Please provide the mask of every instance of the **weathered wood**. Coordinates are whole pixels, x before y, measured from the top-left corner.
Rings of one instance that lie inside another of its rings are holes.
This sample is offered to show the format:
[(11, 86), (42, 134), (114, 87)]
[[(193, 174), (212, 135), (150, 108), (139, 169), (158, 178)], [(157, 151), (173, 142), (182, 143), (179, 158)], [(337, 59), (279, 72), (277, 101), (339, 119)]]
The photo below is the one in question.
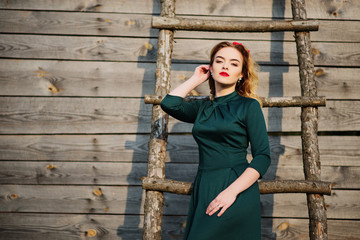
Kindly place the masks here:
[[(88, 134), (97, 133), (149, 133), (149, 122), (151, 122), (151, 106), (143, 103), (143, 99), (129, 98), (88, 98), (56, 97), (52, 98), (46, 97), (0, 97), (0, 133), (5, 134), (26, 134), (30, 133), (41, 134), (56, 133), (67, 134), (74, 133), (79, 134), (84, 133)], [(327, 100), (326, 106), (319, 109), (320, 114), (319, 119), (319, 131), (356, 131), (360, 129), (360, 123), (357, 119), (359, 114), (360, 104), (354, 104), (354, 101), (337, 101)], [(299, 108), (282, 108), (280, 113), (273, 113), (269, 116), (269, 109), (264, 107), (263, 111), (269, 132), (290, 131), (288, 132), (300, 131), (301, 125), (299, 120), (301, 111)], [(169, 128), (170, 132), (191, 132), (192, 124), (181, 122), (169, 117)], [(278, 124), (282, 121), (282, 125)]]
[[(156, 68), (154, 63), (144, 63), (140, 64), (124, 62), (93, 62), (71, 61), (25, 60), (0, 59), (0, 78), (1, 84), (0, 95), (15, 96), (23, 95), (30, 96), (71, 96), (112, 97), (141, 97), (147, 94), (153, 94)], [(357, 79), (360, 74), (360, 68), (322, 68), (316, 68), (316, 78), (318, 86), (318, 94), (333, 99), (359, 99), (360, 86)], [(260, 96), (297, 96), (301, 94), (299, 79), (298, 67), (290, 66), (267, 66), (261, 65), (261, 71), (259, 75), (260, 83), (257, 91)], [(184, 80), (189, 78), (198, 64), (182, 64), (172, 63), (171, 80), (172, 89), (181, 84)], [(201, 95), (209, 94), (208, 84), (203, 84), (195, 89)], [(272, 89), (270, 94), (269, 86), (280, 86)], [(270, 79), (270, 74), (277, 75)], [(56, 89), (50, 89), (53, 85)], [(131, 84), (128, 83), (131, 78)]]
[[(88, 161), (105, 162), (147, 163), (147, 158), (148, 148), (147, 144), (149, 136), (146, 134), (127, 134), (93, 135), (88, 135), (0, 135), (0, 160), (15, 161), (63, 161), (67, 162), (78, 161), (84, 162)], [(360, 166), (360, 162), (358, 156), (360, 153), (359, 142), (360, 144), (360, 136), (318, 136), (322, 167), (323, 166), (345, 167)], [(280, 169), (284, 166), (302, 166), (301, 140), (301, 136), (273, 136), (269, 135), (269, 140), (272, 159), (272, 165), (276, 166)], [(188, 134), (170, 134), (168, 138), (166, 157), (166, 162), (175, 163), (198, 163), (198, 149), (194, 138)], [(252, 159), (250, 149), (248, 149), (247, 159)]]
[[(42, 10), (96, 12), (141, 13), (159, 15), (161, 11), (161, 6), (160, 1), (153, 1), (133, 0), (130, 5), (126, 2), (120, 2), (116, 0), (99, 0), (95, 1), (81, 0), (76, 1), (70, 0), (53, 0), (50, 2), (46, 0), (30, 0), (26, 1), (18, 0), (0, 0), (0, 8), (10, 9), (31, 10)], [(292, 18), (291, 7), (285, 7), (281, 1), (273, 3), (267, 0), (254, 0), (250, 2), (244, 2), (238, 6), (226, 1), (198, 0), (197, 1), (183, 0), (176, 3), (176, 13), (181, 15), (185, 14), (189, 14), (198, 16), (203, 15), (213, 15), (255, 17)], [(307, 1), (309, 19), (313, 18), (318, 19), (341, 19), (360, 20), (358, 13), (360, 8), (360, 3), (355, 0), (350, 0), (345, 2), (334, 0), (329, 0), (325, 2), (316, 0)]]
[(158, 179), (146, 177), (142, 177), (142, 183), (143, 189), (148, 190), (153, 190), (178, 194), (186, 195), (190, 195), (192, 190), (192, 183), (190, 182), (186, 182), (178, 181), (170, 179)]
[[(317, 182), (313, 181), (293, 180), (279, 180), (277, 181), (260, 181), (259, 184), (260, 193), (263, 194), (286, 193), (313, 193), (329, 195), (331, 194), (332, 183), (328, 182)], [(153, 190), (172, 193), (187, 195), (191, 195), (192, 183), (186, 182), (177, 181), (170, 179), (159, 179), (144, 177), (142, 180), (143, 189), (148, 190)]]
[(263, 102), (263, 107), (283, 107), (281, 108), (288, 107), (299, 107), (310, 106), (317, 107), (326, 106), (326, 99), (324, 96), (314, 97), (309, 98), (300, 96), (296, 96), (292, 97), (275, 97), (261, 98), (262, 104)]
[[(28, 33), (47, 34), (70, 35), (76, 35), (117, 36), (140, 37), (158, 37), (158, 30), (151, 27), (151, 15), (137, 14), (123, 14), (93, 13), (65, 12), (0, 10), (0, 32), (5, 33)], [(327, 41), (329, 38), (332, 41), (353, 42), (357, 42), (360, 37), (360, 33), (358, 30), (358, 23), (354, 21), (317, 20), (321, 26), (320, 30), (312, 33), (312, 41)], [(254, 39), (260, 40), (285, 41), (283, 40), (293, 41), (293, 32), (282, 32), (278, 34), (270, 33), (212, 32), (200, 32), (178, 31), (175, 32), (175, 38), (222, 39), (228, 40), (233, 39), (251, 40)], [(271, 20), (271, 18), (255, 18), (212, 16), (195, 16), (201, 20), (214, 21), (258, 21)], [(193, 16), (181, 16), (185, 18), (193, 18)], [(341, 31), (343, 34), (332, 34)], [(342, 31), (343, 29), (347, 29), (347, 31)]]
[[(296, 96), (292, 97), (275, 97), (263, 98), (265, 97), (260, 98), (264, 107), (292, 107), (315, 106), (326, 106), (326, 101), (325, 97), (307, 97)], [(145, 104), (160, 104), (162, 100), (162, 96), (150, 95), (145, 95), (144, 100)], [(189, 101), (203, 99), (207, 99), (210, 97), (208, 96), (188, 96), (183, 100), (185, 101)]]
[[(157, 49), (156, 44), (156, 39), (150, 38), (128, 38), (106, 37), (89, 37), (61, 36), (50, 36), (19, 34), (14, 35), (10, 34), (2, 34), (0, 41), (0, 57), (22, 59), (33, 59), (80, 60), (103, 61), (132, 61), (151, 62), (155, 62)], [(360, 66), (360, 43), (344, 43), (340, 44), (331, 42), (318, 42), (313, 44), (313, 51), (315, 55), (315, 64), (323, 66)], [(252, 53), (255, 61), (268, 65), (281, 65), (285, 66), (297, 64), (297, 57), (295, 43), (291, 42), (249, 41), (241, 41)], [(174, 47), (173, 62), (186, 62), (201, 63), (208, 62), (208, 51), (220, 40), (209, 40), (177, 39)]]
[(133, 14), (126, 14), (90, 13), (47, 11), (24, 11), (0, 10), (0, 31), (3, 33), (27, 33), (46, 34), (69, 35), (80, 35), (113, 36), (125, 36), (134, 37), (138, 36), (147, 37), (158, 37), (158, 30), (151, 28), (151, 16), (147, 15)]
[[(226, 40), (233, 39), (249, 40), (254, 39), (260, 40), (285, 41), (293, 41), (293, 32), (273, 32), (269, 33), (245, 32), (197, 32), (181, 30), (177, 30), (175, 33), (175, 38), (185, 38), (208, 39), (222, 39)], [(320, 27), (318, 31), (312, 32), (312, 41), (326, 41), (330, 39), (337, 42), (357, 42), (360, 34), (358, 30), (358, 26), (357, 21), (339, 21), (315, 20), (319, 22)], [(271, 20), (269, 19), (252, 18), (228, 17), (218, 16), (214, 17), (204, 16), (195, 16), (198, 18), (210, 21), (212, 20), (233, 21), (258, 21)], [(341, 31), (345, 28), (348, 30), (341, 34), (334, 36), (333, 31)], [(185, 18), (191, 18), (194, 16), (182, 16)]]
[[(95, 238), (108, 239), (141, 239), (143, 216), (139, 213), (140, 175), (146, 173), (146, 165), (134, 164), (130, 162), (146, 162), (146, 139), (149, 133), (150, 109), (137, 98), (152, 93), (154, 87), (155, 51), (149, 50), (148, 37), (155, 38), (158, 30), (151, 29), (149, 20), (160, 8), (160, 1), (140, 1), (133, 4), (111, 0), (35, 1), (0, 1), (10, 7), (18, 4), (20, 11), (1, 10), (0, 15), (2, 37), (9, 33), (15, 37), (6, 43), (16, 42), (17, 32), (25, 36), (40, 34), (31, 47), (38, 43), (44, 46), (39, 59), (21, 60), (23, 51), (19, 51), (18, 59), (0, 59), (0, 95), (12, 96), (13, 112), (3, 106), (0, 116), (1, 125), (8, 133), (0, 135), (0, 157), (6, 167), (0, 174), (3, 184), (8, 184), (5, 178), (24, 184), (39, 182), (52, 185), (1, 185), (0, 191), (5, 187), (15, 187), (29, 193), (23, 199), (1, 200), (9, 211), (22, 211), (27, 213), (0, 214), (1, 239), (75, 239), (91, 237), (86, 233), (96, 233)], [(338, 131), (339, 135), (356, 133), (359, 92), (357, 68), (344, 68), (341, 62), (337, 65), (336, 61), (343, 51), (348, 62), (357, 61), (357, 45), (350, 46), (346, 52), (337, 41), (358, 42), (357, 21), (320, 21), (320, 31), (312, 34), (312, 40), (323, 42), (331, 40), (334, 44), (313, 49), (316, 59), (320, 59), (317, 81), (319, 94), (331, 99), (350, 99), (345, 102), (331, 101), (323, 115), (320, 108), (320, 131)], [(329, 239), (356, 239), (359, 234), (358, 196), (359, 156), (358, 136), (319, 136), (319, 144), (322, 166), (322, 180), (337, 182), (337, 189), (351, 188), (351, 191), (335, 190), (331, 198), (325, 197), (329, 218), (342, 220), (329, 220)], [(261, 67), (259, 92), (261, 96), (300, 96), (300, 88), (295, 83), (299, 76), (294, 77), (295, 47), (286, 43), (284, 49), (277, 41), (291, 40), (292, 33), (278, 34), (200, 33), (177, 31), (175, 35), (177, 48), (180, 38), (189, 38), (188, 45), (195, 39), (242, 39), (271, 41), (268, 45), (254, 44), (254, 49), (275, 48), (268, 53), (289, 58), (284, 52), (291, 52), (291, 62), (281, 63), (281, 58), (260, 60)], [(305, 196), (278, 194), (272, 200), (271, 195), (262, 195), (266, 219), (263, 219), (263, 237), (267, 239), (308, 239), (308, 219), (288, 219), (295, 209), (296, 217), (305, 218), (306, 202)], [(248, 15), (252, 21), (256, 15), (283, 19), (282, 11), (291, 18), (290, 6), (263, 0), (258, 6), (269, 6), (255, 9), (247, 2), (239, 8), (230, 9), (227, 2), (195, 1), (191, 4), (186, 0), (177, 4), (184, 7), (181, 14), (197, 11), (201, 14), (212, 15)], [(295, 136), (269, 137), (275, 139), (271, 146), (272, 154), (276, 154), (267, 179), (301, 177), (299, 143)], [(167, 160), (171, 162), (166, 170), (169, 175), (190, 181), (196, 169), (196, 164), (172, 164), (181, 162), (196, 163), (198, 153), (192, 138), (188, 136), (169, 136)], [(333, 0), (324, 2), (309, 0), (306, 5), (313, 7), (310, 11), (324, 19), (358, 19), (358, 3), (351, 0), (346, 2)], [(188, 202), (181, 203), (182, 197), (168, 195), (165, 199), (162, 239), (181, 239), (187, 211), (183, 211), (180, 216), (169, 217), (165, 214), (178, 214), (180, 207), (187, 206)], [(172, 65), (172, 89), (191, 74), (196, 65), (207, 61), (209, 45), (196, 59), (186, 59)], [(265, 114), (266, 119), (272, 121), (270, 133), (281, 123), (280, 131), (288, 131), (292, 125), (297, 132), (301, 127), (295, 119), (300, 117), (299, 113), (279, 109), (279, 113)], [(93, 60), (90, 52), (84, 53), (80, 42), (76, 50), (65, 46), (79, 41), (90, 48), (94, 46), (97, 40), (103, 40), (99, 36), (128, 37), (128, 41), (105, 43), (101, 46), (105, 59)], [(113, 58), (116, 62), (120, 55), (110, 55), (112, 50), (119, 51), (116, 44), (127, 44), (134, 47), (118, 63), (105, 60)], [(82, 192), (91, 195), (99, 187), (106, 197), (91, 201), (86, 207)], [(172, 120), (169, 126), (173, 132), (190, 132), (192, 125), (182, 125)], [(33, 96), (80, 96), (101, 97), (97, 99), (62, 98), (33, 98)], [(59, 169), (42, 177), (44, 160), (49, 161), (46, 165), (55, 165)], [(79, 110), (93, 105), (103, 113), (95, 115), (93, 109)], [(84, 209), (92, 204), (96, 215), (89, 213)], [(145, 15), (127, 14), (131, 12), (142, 12), (145, 7), (148, 11)], [(64, 46), (60, 41), (52, 47), (55, 37), (63, 38)], [(26, 5), (41, 11), (25, 12)], [(96, 179), (108, 186), (101, 185), (92, 188)], [(208, 41), (196, 41), (198, 49)], [(208, 94), (207, 86), (203, 84), (204, 90), (197, 92)], [(52, 116), (63, 116), (67, 119), (55, 120)], [(29, 107), (22, 116), (17, 111)], [(84, 176), (74, 170), (84, 168)], [(125, 191), (128, 185), (137, 193)], [(129, 97), (126, 99), (111, 99), (107, 97)], [(323, 67), (330, 61), (334, 68)], [(90, 171), (93, 166), (100, 171), (95, 173)], [(207, 9), (190, 9), (201, 5)], [(65, 36), (49, 36), (41, 34), (69, 35)], [(71, 201), (68, 206), (59, 200)], [(46, 6), (56, 11), (44, 11)], [(334, 31), (343, 33), (332, 37)], [(109, 14), (112, 10), (123, 14)], [(67, 61), (46, 60), (44, 59), (62, 59)], [(74, 213), (82, 210), (86, 215)], [(277, 117), (284, 113), (284, 120)], [(17, 133), (34, 134), (30, 135), (16, 135)], [(26, 42), (18, 48), (30, 45)], [(88, 220), (90, 224), (84, 224), (83, 219)], [(51, 83), (57, 88), (50, 90)], [(79, 165), (72, 161), (83, 161)], [(75, 8), (61, 11), (70, 6)], [(101, 135), (87, 135), (97, 132)], [(130, 41), (138, 41), (136, 46)], [(326, 139), (321, 146), (321, 138)], [(198, 54), (191, 51), (192, 57)], [(205, 17), (223, 19), (214, 16)], [(268, 54), (258, 53), (263, 57)]]
[[(125, 185), (134, 186), (141, 186), (141, 177), (146, 175), (147, 168), (145, 163), (113, 162), (115, 163), (101, 162), (53, 162), (4, 161), (0, 161), (0, 184), (33, 184), (54, 185), (61, 184), (84, 185), (110, 185), (121, 186)], [(331, 182), (335, 184), (335, 189), (359, 189), (358, 175), (360, 171), (360, 167), (336, 166), (323, 166), (322, 170), (323, 174), (322, 181)], [(264, 176), (263, 180), (282, 180), (303, 179), (304, 175), (302, 165), (297, 165), (283, 166), (279, 167), (275, 164), (270, 166), (269, 170)], [(166, 163), (165, 171), (173, 180), (192, 182), (196, 174), (198, 165), (186, 163)]]
[(44, 185), (1, 185), (0, 190), (0, 211), (17, 213), (22, 212), (60, 213), (79, 214), (83, 213), (90, 214), (142, 214), (145, 194), (141, 187), (137, 186), (85, 186), (69, 185), (54, 185), (50, 186)]
[[(321, 165), (319, 152), (317, 135), (318, 127), (318, 109), (315, 107), (301, 107), (301, 130), (304, 168), (305, 180), (320, 181), (320, 167)], [(311, 45), (310, 34), (309, 32), (295, 32), (295, 38), (298, 55), (301, 91), (301, 96), (317, 96), (317, 88), (315, 78), (314, 64)], [(307, 194), (308, 211), (310, 220), (309, 229), (309, 235), (311, 240), (320, 239), (328, 240), (327, 229), (327, 219), (324, 196), (320, 194)], [(291, 0), (292, 12), (294, 20), (306, 20), (307, 18), (304, 0)]]
[[(70, 240), (84, 238), (86, 233), (90, 229), (96, 230), (97, 236), (104, 240), (123, 239), (141, 239), (141, 227), (143, 224), (143, 216), (123, 215), (73, 214), (47, 214), (23, 213), (19, 214), (7, 213), (0, 213), (0, 224), (2, 227), (1, 237), (8, 240), (29, 239), (34, 240), (43, 239), (46, 234), (47, 239)], [(283, 239), (307, 239), (308, 233), (306, 230), (308, 223), (307, 219), (276, 218), (272, 219), (268, 218), (262, 218), (261, 222), (262, 230), (262, 238), (278, 240)], [(331, 239), (342, 240), (356, 240), (360, 233), (359, 222), (351, 220), (329, 220), (329, 235)], [(181, 239), (183, 236), (186, 216), (164, 216), (162, 234), (163, 239)]]
[[(132, 187), (130, 186), (87, 186), (65, 185), (67, 186), (55, 185), (50, 186), (42, 185), (1, 185), (0, 192), (0, 208), (1, 212), (24, 213), (39, 213), (100, 214), (119, 214), (142, 215), (145, 196), (145, 192), (141, 186)], [(263, 207), (262, 216), (270, 218), (286, 217), (297, 218), (307, 218), (307, 203), (305, 194), (291, 193), (284, 194), (262, 194), (260, 199)], [(332, 190), (332, 195), (326, 197), (329, 218), (338, 219), (351, 219), (355, 220), (360, 218), (360, 206), (358, 200), (360, 196), (359, 191), (347, 190)], [(168, 215), (185, 216), (188, 212), (190, 196), (174, 194), (164, 192), (164, 201), (163, 214)]]
[[(159, 105), (154, 105), (152, 108), (151, 130), (149, 144), (149, 156), (147, 176), (149, 177), (163, 179), (165, 178), (165, 170), (166, 148), (168, 132), (168, 115), (163, 111)], [(174, 36), (174, 31), (162, 29), (159, 32), (157, 48), (156, 79), (154, 94), (157, 95), (164, 95), (170, 91), (170, 80), (172, 56)], [(164, 200), (162, 192), (157, 191), (147, 190), (144, 206), (144, 215), (143, 238), (145, 240), (157, 240), (161, 239), (161, 230), (163, 210), (163, 204)], [(175, 17), (175, 0), (161, 0), (161, 17)]]
[[(96, 98), (57, 98), (29, 97), (25, 98), (21, 97), (0, 97), (0, 133), (18, 133), (28, 128), (27, 132), (38, 133), (50, 132), (63, 134), (66, 133), (110, 133), (129, 132), (138, 132), (149, 133), (149, 128), (148, 124), (150, 121), (151, 107), (146, 106), (141, 99)], [(24, 127), (21, 131), (20, 125)]]
[(319, 28), (319, 22), (315, 21), (231, 21), (211, 20), (207, 20), (196, 18), (183, 18), (179, 17), (173, 18), (152, 16), (152, 27), (159, 29), (181, 30), (194, 31), (206, 31), (229, 32), (265, 32), (288, 31), (317, 31)]
[(263, 181), (259, 182), (260, 193), (262, 194), (283, 193), (314, 193), (327, 195), (331, 195), (331, 190), (333, 186), (334, 185), (330, 182), (321, 182), (298, 180), (275, 180), (271, 181)]

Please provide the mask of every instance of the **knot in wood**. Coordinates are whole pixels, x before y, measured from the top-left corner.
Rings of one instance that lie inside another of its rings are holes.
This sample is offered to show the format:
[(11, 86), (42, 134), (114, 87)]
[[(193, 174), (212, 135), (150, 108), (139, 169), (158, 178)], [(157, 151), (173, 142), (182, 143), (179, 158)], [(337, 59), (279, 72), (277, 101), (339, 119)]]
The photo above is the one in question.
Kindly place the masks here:
[(7, 198), (10, 200), (17, 199), (20, 197), (18, 195), (13, 193), (14, 194), (9, 194)]
[(97, 231), (94, 229), (89, 229), (86, 233), (87, 236), (90, 237), (95, 237), (97, 235)]
[(51, 164), (50, 164), (45, 167), (49, 170), (52, 170), (56, 168), (56, 166)]
[(276, 228), (280, 231), (283, 231), (289, 228), (290, 224), (289, 226), (289, 223), (285, 222), (283, 222)]
[(100, 188), (98, 189), (93, 190), (93, 194), (97, 196), (102, 196), (103, 194), (101, 189)]

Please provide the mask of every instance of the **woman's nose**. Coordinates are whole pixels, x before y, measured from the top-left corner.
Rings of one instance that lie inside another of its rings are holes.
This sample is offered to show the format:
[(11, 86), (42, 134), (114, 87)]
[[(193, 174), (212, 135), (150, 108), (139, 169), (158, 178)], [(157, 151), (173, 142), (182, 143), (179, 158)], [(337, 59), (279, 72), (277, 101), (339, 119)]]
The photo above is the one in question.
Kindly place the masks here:
[(222, 67), (225, 69), (228, 69), (228, 64), (226, 63), (224, 63)]

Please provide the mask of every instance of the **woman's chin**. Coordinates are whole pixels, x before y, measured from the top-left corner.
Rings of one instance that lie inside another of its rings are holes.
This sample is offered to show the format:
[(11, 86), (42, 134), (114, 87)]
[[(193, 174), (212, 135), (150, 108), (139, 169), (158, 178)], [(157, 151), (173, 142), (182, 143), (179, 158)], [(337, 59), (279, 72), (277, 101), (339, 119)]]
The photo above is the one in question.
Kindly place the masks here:
[(215, 83), (221, 86), (225, 86), (229, 87), (234, 85), (236, 84), (236, 80), (235, 82), (230, 82), (227, 80), (215, 80)]

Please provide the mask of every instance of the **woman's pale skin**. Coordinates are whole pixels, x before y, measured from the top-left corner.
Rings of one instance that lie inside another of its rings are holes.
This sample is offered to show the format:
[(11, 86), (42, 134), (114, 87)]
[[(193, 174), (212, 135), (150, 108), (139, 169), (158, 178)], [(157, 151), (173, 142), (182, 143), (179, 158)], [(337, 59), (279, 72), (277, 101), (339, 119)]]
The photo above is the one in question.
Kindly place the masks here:
[[(212, 65), (201, 65), (196, 68), (193, 75), (186, 81), (170, 92), (169, 95), (179, 96), (183, 98), (192, 90), (207, 80), (211, 71), (215, 84), (215, 98), (229, 94), (235, 91), (235, 86), (239, 78), (243, 76), (242, 71), (242, 55), (237, 49), (230, 47), (226, 47), (219, 50), (215, 55), (214, 61)], [(248, 167), (235, 181), (224, 190), (218, 194), (216, 198), (209, 204), (206, 213), (210, 216), (219, 211), (221, 211), (216, 215), (219, 217), (233, 204), (239, 194), (247, 189), (259, 179), (260, 175), (255, 169)], [(229, 74), (229, 76), (224, 76), (220, 75), (221, 72), (225, 72)]]

